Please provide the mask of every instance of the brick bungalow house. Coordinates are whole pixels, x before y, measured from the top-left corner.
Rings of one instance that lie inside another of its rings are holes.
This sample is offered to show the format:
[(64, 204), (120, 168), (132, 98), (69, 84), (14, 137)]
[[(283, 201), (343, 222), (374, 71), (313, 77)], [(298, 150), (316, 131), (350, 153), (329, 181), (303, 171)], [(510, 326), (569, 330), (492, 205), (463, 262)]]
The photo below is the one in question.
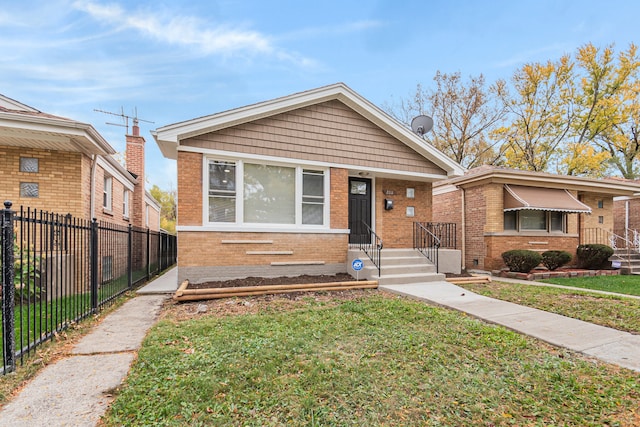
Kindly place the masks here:
[(463, 174), (462, 168), (408, 129), (342, 83), (338, 83), (268, 101), (161, 127), (152, 133), (165, 158), (177, 159), (178, 180), (178, 281), (188, 279), (193, 283), (251, 276), (272, 277), (305, 274), (333, 274), (348, 271), (350, 247), (372, 238), (367, 225), (382, 239), (385, 253), (412, 247), (414, 221), (427, 222), (432, 220), (432, 183)]
[(94, 218), (122, 225), (130, 224), (159, 231), (160, 217), (160, 206), (144, 188), (144, 138), (139, 135), (139, 128), (134, 125), (132, 135), (127, 135), (126, 170), (113, 156), (116, 152), (109, 144), (91, 125), (42, 112), (0, 94), (0, 190), (3, 200), (10, 200), (15, 210), (23, 206), (60, 214), (67, 214), (87, 220)]
[(614, 226), (614, 197), (629, 196), (640, 192), (640, 184), (628, 181), (611, 179), (592, 179), (516, 170), (498, 167), (484, 166), (467, 171), (466, 175), (435, 184), (433, 192), (433, 221), (456, 223), (463, 263), (463, 268), (488, 271), (497, 270), (505, 266), (500, 254), (511, 249), (526, 249), (541, 252), (549, 250), (564, 250), (574, 255), (578, 244), (591, 243), (610, 244)]

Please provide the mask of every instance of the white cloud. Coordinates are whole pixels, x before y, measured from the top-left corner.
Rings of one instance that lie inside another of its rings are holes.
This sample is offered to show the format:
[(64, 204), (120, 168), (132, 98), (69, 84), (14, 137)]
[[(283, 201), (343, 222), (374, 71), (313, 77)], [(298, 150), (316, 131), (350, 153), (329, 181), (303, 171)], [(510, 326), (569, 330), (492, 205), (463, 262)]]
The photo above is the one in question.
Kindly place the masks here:
[(132, 29), (158, 41), (176, 45), (192, 47), (204, 54), (237, 55), (250, 55), (257, 54), (268, 55), (280, 60), (284, 60), (304, 66), (313, 64), (313, 61), (277, 47), (268, 36), (256, 31), (233, 27), (229, 25), (210, 25), (198, 17), (176, 15), (164, 16), (147, 11), (134, 11), (124, 10), (119, 4), (99, 4), (93, 1), (79, 0), (73, 4), (76, 9), (86, 13), (98, 21), (122, 30)]

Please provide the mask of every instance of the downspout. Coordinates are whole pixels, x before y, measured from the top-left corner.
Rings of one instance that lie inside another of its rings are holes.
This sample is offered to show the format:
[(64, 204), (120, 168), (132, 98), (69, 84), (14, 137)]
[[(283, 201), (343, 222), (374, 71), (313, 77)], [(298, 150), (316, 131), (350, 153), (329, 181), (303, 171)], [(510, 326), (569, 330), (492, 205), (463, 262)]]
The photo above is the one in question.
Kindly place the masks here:
[(91, 175), (90, 180), (90, 216), (89, 221), (96, 217), (95, 216), (95, 174), (97, 163), (97, 155), (93, 154), (92, 157)]
[(461, 225), (462, 229), (461, 232), (461, 269), (464, 270), (466, 269), (466, 224), (465, 217), (466, 219), (465, 198), (465, 190), (462, 188), (460, 188), (461, 192)]

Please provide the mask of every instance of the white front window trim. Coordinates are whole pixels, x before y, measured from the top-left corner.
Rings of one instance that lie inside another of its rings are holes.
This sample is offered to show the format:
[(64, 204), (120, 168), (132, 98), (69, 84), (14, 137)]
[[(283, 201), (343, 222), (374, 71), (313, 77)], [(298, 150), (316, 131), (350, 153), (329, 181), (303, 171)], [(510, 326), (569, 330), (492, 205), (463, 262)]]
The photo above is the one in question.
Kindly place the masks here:
[[(205, 182), (203, 220), (205, 226), (227, 229), (236, 228), (240, 226), (255, 226), (265, 229), (307, 229), (312, 228), (329, 229), (329, 199), (330, 178), (329, 169), (316, 166), (309, 167), (281, 162), (271, 162), (267, 163), (251, 160), (212, 158), (204, 157), (203, 171), (206, 177)], [(278, 191), (283, 191), (282, 196), (278, 196)], [(269, 209), (259, 210), (270, 205)]]

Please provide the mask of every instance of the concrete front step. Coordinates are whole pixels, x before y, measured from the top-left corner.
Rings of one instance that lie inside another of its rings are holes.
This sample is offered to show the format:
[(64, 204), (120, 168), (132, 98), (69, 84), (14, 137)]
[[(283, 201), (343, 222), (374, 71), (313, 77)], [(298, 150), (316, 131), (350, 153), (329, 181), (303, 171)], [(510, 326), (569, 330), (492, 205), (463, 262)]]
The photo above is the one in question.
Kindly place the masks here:
[(357, 257), (363, 261), (364, 265), (363, 269), (358, 275), (359, 278), (366, 278), (370, 280), (378, 280), (379, 285), (414, 284), (445, 280), (445, 275), (436, 273), (436, 266), (414, 249), (383, 249), (381, 256), (381, 277), (378, 276), (378, 270), (368, 258), (366, 255), (357, 250), (351, 253), (350, 259)]

